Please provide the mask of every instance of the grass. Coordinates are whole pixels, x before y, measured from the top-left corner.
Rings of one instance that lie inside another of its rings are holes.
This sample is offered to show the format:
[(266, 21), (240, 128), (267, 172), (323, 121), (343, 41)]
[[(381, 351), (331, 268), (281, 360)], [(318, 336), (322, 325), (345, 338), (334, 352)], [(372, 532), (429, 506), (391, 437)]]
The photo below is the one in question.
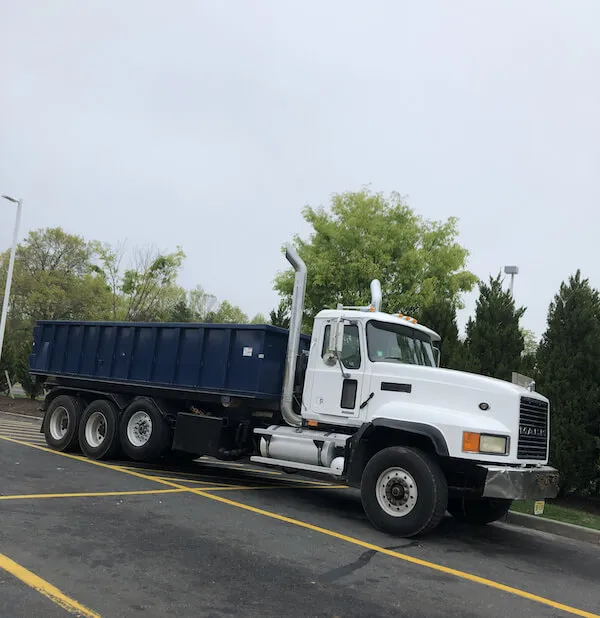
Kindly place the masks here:
[[(597, 530), (600, 530), (600, 515), (594, 514), (579, 509), (553, 504), (546, 502), (543, 515), (541, 517), (581, 526)], [(534, 515), (534, 501), (514, 501), (511, 508), (512, 511)]]

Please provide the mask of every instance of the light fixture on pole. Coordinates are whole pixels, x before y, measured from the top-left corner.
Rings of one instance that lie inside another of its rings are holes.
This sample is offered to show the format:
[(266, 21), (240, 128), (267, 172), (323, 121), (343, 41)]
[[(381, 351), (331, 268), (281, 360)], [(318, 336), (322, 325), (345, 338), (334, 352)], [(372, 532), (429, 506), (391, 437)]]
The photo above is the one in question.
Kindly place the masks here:
[(17, 209), (14, 232), (13, 238), (13, 242), (10, 255), (8, 268), (0, 322), (0, 360), (2, 355), (3, 344), (7, 318), (9, 304), (9, 300), (15, 259), (16, 250), (18, 239), (18, 232), (20, 223), (22, 204), (22, 200), (13, 198), (6, 195), (2, 195), (3, 198), (13, 203), (17, 204)]
[(519, 274), (519, 270), (518, 266), (505, 266), (504, 269), (505, 274), (509, 274), (511, 276), (510, 283), (510, 289), (509, 287), (511, 297), (513, 296), (514, 280), (515, 275)]

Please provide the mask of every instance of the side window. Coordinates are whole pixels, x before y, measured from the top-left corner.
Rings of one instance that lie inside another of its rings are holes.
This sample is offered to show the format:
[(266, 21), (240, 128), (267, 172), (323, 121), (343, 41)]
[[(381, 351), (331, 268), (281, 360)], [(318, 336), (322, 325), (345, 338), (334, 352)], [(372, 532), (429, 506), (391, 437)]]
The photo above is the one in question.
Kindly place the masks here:
[[(344, 366), (349, 369), (358, 369), (361, 365), (361, 357), (360, 346), (359, 329), (356, 324), (347, 324), (344, 328), (344, 342), (340, 360)], [(322, 358), (324, 358), (328, 348), (331, 326), (327, 325), (324, 332), (324, 336), (322, 348)]]

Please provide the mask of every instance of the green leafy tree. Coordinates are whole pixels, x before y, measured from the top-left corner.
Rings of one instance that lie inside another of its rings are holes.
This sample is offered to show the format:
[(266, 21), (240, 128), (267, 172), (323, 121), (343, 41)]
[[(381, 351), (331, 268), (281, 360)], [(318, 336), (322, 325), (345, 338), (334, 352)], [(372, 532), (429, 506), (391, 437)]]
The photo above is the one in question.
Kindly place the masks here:
[(479, 288), (480, 294), (476, 304), (475, 319), (469, 318), (466, 329), (466, 369), (488, 376), (511, 381), (513, 371), (519, 371), (521, 367), (521, 357), (524, 347), (524, 338), (519, 327), (519, 321), (526, 309), (516, 307), (510, 292), (503, 290), (500, 275), (495, 278), (490, 277), (489, 284), (480, 281)]
[(166, 317), (166, 321), (173, 322), (192, 322), (194, 317), (193, 313), (191, 309), (185, 300), (179, 300), (171, 309)]
[[(10, 310), (5, 341), (5, 351), (9, 356), (2, 355), (11, 379), (19, 381), (28, 394), (35, 395), (36, 391), (27, 370), (34, 325), (37, 320), (48, 319), (90, 320), (95, 319), (105, 319), (110, 313), (110, 293), (105, 280), (94, 267), (95, 245), (78, 236), (66, 233), (60, 228), (47, 228), (30, 232), (27, 237), (17, 248), (11, 295)], [(4, 290), (8, 261), (8, 251), (0, 257), (0, 288)]]
[(575, 275), (570, 277), (567, 283), (563, 282), (549, 307), (547, 328), (541, 339), (537, 356), (538, 372), (536, 389), (549, 398), (551, 403), (551, 461), (561, 471), (562, 493), (589, 491), (591, 483), (595, 482), (597, 489), (600, 475), (600, 296), (578, 270)]
[(269, 322), (269, 321), (265, 315), (261, 313), (257, 313), (251, 320), (250, 323), (253, 324), (257, 324), (261, 325), (270, 323)]
[(193, 315), (193, 320), (196, 321), (203, 322), (218, 309), (219, 305), (217, 298), (213, 295), (205, 291), (202, 286), (198, 285), (196, 287), (188, 292), (188, 305)]
[(464, 368), (464, 356), (463, 345), (459, 338), (459, 333), (456, 319), (456, 308), (452, 300), (443, 300), (435, 302), (424, 309), (420, 315), (420, 322), (424, 325), (432, 329), (440, 335), (441, 341), (438, 345), (441, 352), (441, 366), (459, 370)]
[[(383, 291), (383, 311), (413, 313), (432, 304), (434, 299), (447, 298), (460, 307), (460, 293), (472, 289), (477, 278), (464, 268), (468, 253), (457, 241), (457, 220), (453, 218), (443, 222), (425, 221), (404, 203), (399, 194), (393, 192), (388, 199), (380, 193), (374, 194), (365, 190), (334, 195), (329, 210), (307, 206), (303, 211), (304, 218), (314, 229), (308, 241), (295, 236), (294, 243), (299, 254), (306, 263), (308, 272), (305, 308), (305, 316), (309, 324), (320, 309), (342, 303), (346, 305), (367, 305), (370, 301), (370, 283), (373, 278), (379, 278)], [(290, 270), (279, 274), (275, 280), (275, 288), (289, 305), (293, 290), (294, 272)]]
[(219, 306), (217, 310), (208, 314), (205, 320), (210, 323), (232, 323), (241, 324), (249, 322), (248, 316), (238, 307), (225, 300)]
[(536, 373), (536, 361), (538, 345), (538, 342), (534, 332), (527, 329), (520, 329), (524, 339), (524, 349), (522, 355), (520, 372), (530, 377), (535, 377)]
[[(30, 232), (26, 239), (17, 248), (11, 295), (11, 313), (14, 318), (25, 320), (56, 319), (87, 319), (104, 318), (108, 314), (110, 298), (104, 279), (98, 275), (94, 268), (94, 246), (79, 236), (68, 234), (60, 228), (48, 228)], [(3, 290), (8, 264), (8, 250), (3, 256), (0, 277)]]
[(183, 250), (179, 247), (175, 252), (163, 254), (153, 247), (134, 250), (130, 267), (122, 271), (121, 267), (123, 256), (121, 246), (115, 249), (105, 244), (97, 247), (98, 260), (97, 271), (101, 273), (111, 294), (112, 319), (132, 321), (153, 321), (166, 319), (179, 303), (184, 302), (185, 293), (175, 283), (185, 257)]

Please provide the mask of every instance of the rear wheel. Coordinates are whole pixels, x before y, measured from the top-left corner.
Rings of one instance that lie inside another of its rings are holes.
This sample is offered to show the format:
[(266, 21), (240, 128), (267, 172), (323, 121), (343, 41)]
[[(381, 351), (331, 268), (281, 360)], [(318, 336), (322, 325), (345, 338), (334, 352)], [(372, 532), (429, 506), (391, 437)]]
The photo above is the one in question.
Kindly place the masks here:
[(171, 438), (171, 431), (165, 419), (153, 402), (147, 399), (140, 399), (132, 402), (126, 409), (122, 416), (119, 431), (120, 441), (124, 453), (134, 461), (154, 461), (160, 458), (170, 446)]
[(368, 462), (363, 473), (361, 483), (361, 498), (366, 514), (373, 525), (381, 530), (403, 537), (410, 537), (430, 531), (438, 525), (443, 517), (447, 506), (447, 484), (444, 474), (435, 460), (420, 450), (404, 447), (389, 447), (375, 454)]
[(454, 498), (449, 500), (448, 507), (448, 511), (456, 520), (467, 523), (477, 525), (484, 525), (501, 519), (505, 517), (512, 504), (512, 500), (508, 499), (492, 498), (469, 499), (459, 498)]
[(119, 434), (119, 410), (112, 402), (105, 400), (95, 400), (84, 410), (79, 428), (79, 440), (82, 451), (89, 458), (98, 460), (115, 458), (118, 454), (120, 449)]
[(77, 398), (65, 395), (61, 395), (52, 400), (46, 413), (44, 424), (44, 432), (46, 443), (55, 450), (62, 452), (72, 451), (77, 449), (79, 445), (78, 440), (78, 430), (82, 413), (82, 406), (80, 402)]

